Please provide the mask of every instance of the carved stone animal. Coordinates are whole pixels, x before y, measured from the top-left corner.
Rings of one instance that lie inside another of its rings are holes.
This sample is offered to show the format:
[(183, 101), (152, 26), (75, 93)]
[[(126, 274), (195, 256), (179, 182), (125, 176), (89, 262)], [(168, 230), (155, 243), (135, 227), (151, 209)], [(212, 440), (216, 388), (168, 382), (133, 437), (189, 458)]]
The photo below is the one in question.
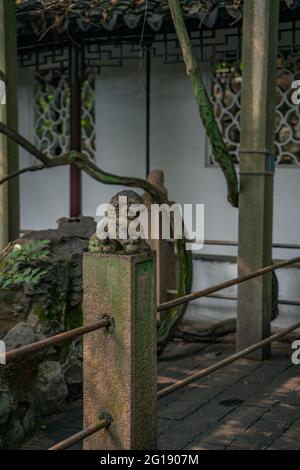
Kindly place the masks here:
[[(150, 247), (143, 238), (131, 239), (128, 230), (129, 224), (138, 218), (139, 214), (130, 215), (129, 210), (132, 205), (143, 205), (143, 199), (135, 192), (131, 190), (125, 190), (116, 194), (110, 201), (107, 213), (107, 219), (115, 230), (116, 236), (115, 240), (109, 237), (103, 240), (99, 238), (97, 233), (92, 236), (90, 240), (89, 247), (90, 252), (106, 254), (135, 254), (147, 251), (151, 251)], [(123, 214), (120, 205), (120, 197), (127, 197), (127, 214)], [(127, 238), (125, 239), (120, 237), (120, 232), (127, 233)], [(112, 208), (113, 208), (115, 213), (113, 213)]]

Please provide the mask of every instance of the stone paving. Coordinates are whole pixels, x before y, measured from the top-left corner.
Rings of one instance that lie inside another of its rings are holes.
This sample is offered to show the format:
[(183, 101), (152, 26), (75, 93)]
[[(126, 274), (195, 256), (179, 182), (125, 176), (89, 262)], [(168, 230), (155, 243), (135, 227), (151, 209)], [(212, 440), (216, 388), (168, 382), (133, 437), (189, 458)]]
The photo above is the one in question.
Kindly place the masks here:
[[(291, 362), (292, 349), (288, 343), (276, 343), (273, 347), (272, 359), (262, 362), (251, 359), (243, 359), (159, 401), (158, 416), (159, 449), (168, 450), (261, 449), (300, 449), (300, 366), (294, 366)], [(159, 388), (167, 386), (180, 378), (185, 377), (220, 360), (234, 352), (234, 337), (230, 335), (214, 345), (173, 342), (159, 361)], [(22, 445), (21, 449), (45, 449), (80, 430), (82, 426), (82, 402), (78, 401), (72, 404), (67, 405), (63, 413), (49, 419)], [(73, 449), (81, 449), (79, 444)]]

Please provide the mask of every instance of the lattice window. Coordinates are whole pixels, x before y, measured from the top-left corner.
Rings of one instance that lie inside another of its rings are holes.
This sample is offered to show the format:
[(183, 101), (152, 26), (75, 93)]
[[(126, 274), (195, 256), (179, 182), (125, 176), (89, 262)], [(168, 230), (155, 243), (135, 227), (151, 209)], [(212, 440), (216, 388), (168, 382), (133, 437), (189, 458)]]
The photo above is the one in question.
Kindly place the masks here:
[[(276, 146), (276, 157), (278, 165), (290, 165), (300, 166), (300, 107), (292, 103), (292, 95), (295, 90), (292, 87), (292, 82), (300, 79), (300, 54), (280, 53), (277, 65), (277, 91), (276, 124), (275, 140)], [(239, 64), (231, 64), (223, 62), (217, 66), (212, 76), (211, 85), (211, 99), (213, 103), (215, 115), (220, 128), (228, 147), (234, 163), (239, 164), (240, 130), (241, 98), (242, 75)], [(210, 149), (208, 159), (208, 165), (216, 165)]]
[[(62, 74), (55, 71), (48, 71), (36, 75), (35, 98), (35, 144), (42, 150), (49, 155), (58, 156), (68, 152), (70, 148), (70, 89), (67, 74)], [(90, 78), (82, 83), (82, 114), (81, 118), (82, 128), (82, 151), (91, 158), (94, 158), (96, 149), (95, 126), (94, 80)]]

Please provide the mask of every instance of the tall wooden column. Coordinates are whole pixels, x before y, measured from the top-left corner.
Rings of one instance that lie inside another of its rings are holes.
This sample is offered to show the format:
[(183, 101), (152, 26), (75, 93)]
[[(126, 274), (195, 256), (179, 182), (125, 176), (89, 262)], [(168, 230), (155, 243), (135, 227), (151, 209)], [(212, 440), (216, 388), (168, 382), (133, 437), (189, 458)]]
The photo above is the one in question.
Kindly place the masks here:
[[(0, 71), (5, 75), (6, 87), (6, 104), (0, 105), (0, 120), (15, 130), (18, 131), (18, 107), (17, 84), (18, 71), (17, 70), (17, 44), (16, 21), (16, 13), (15, 0), (0, 0)], [(19, 179), (15, 178), (10, 183), (0, 186), (0, 249), (4, 247), (8, 241), (19, 237), (20, 227)], [(17, 171), (19, 166), (18, 157), (18, 146), (10, 140), (3, 136), (0, 136), (0, 177)]]
[(146, 110), (145, 119), (145, 146), (146, 168), (146, 178), (148, 177), (150, 170), (150, 156), (151, 148), (150, 150), (151, 134), (150, 136), (151, 130), (151, 45), (147, 45), (145, 52), (146, 63), (145, 76), (145, 81), (146, 87), (145, 91), (146, 95), (145, 106)]
[[(7, 125), (16, 131), (18, 131), (18, 68), (17, 45), (16, 6), (16, 0), (5, 0), (5, 21), (7, 26), (5, 30), (6, 56), (6, 73), (8, 82), (7, 87)], [(17, 239), (20, 234), (20, 201), (19, 178), (15, 178), (8, 183), (8, 236), (10, 241)], [(7, 143), (7, 153), (9, 157), (7, 165), (9, 174), (17, 172), (19, 168), (19, 154), (18, 145), (8, 138)]]
[[(0, 251), (7, 244), (8, 240), (8, 218), (7, 185), (0, 185)], [(5, 26), (4, 3), (5, 0), (0, 0), (0, 71), (6, 75), (6, 63), (5, 40)], [(0, 135), (0, 178), (7, 174), (7, 152), (6, 137)], [(0, 104), (0, 120), (7, 123), (7, 105), (4, 104)]]
[[(71, 41), (69, 50), (70, 84), (70, 149), (81, 153), (81, 79), (82, 71), (81, 48)], [(81, 173), (80, 169), (73, 165), (71, 165), (70, 172), (70, 217), (78, 217), (81, 213)]]
[[(240, 181), (239, 220), (239, 275), (244, 275), (258, 268), (272, 263), (273, 188), (275, 111), (276, 88), (276, 69), (278, 28), (279, 18), (279, 0), (244, 0), (243, 53), (242, 59), (243, 67), (243, 80), (242, 91)], [(238, 297), (237, 350), (240, 350), (270, 335), (271, 326), (272, 292), (272, 277), (270, 273), (239, 286)], [(266, 358), (270, 353), (270, 348), (266, 348), (258, 353), (259, 358)]]

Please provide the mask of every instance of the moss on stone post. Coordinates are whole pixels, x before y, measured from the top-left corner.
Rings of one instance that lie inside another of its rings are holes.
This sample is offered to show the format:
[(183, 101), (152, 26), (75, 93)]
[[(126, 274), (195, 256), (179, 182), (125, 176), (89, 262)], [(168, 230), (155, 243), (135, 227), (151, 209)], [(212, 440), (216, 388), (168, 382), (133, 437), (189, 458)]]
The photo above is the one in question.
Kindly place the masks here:
[(157, 389), (156, 354), (156, 266), (154, 254), (149, 252), (131, 256), (89, 253), (84, 256), (83, 270), (84, 286), (84, 324), (88, 325), (97, 321), (105, 314), (113, 315), (115, 326), (113, 331), (102, 330), (86, 336), (84, 342), (84, 426), (88, 427), (96, 423), (102, 411), (109, 414), (113, 417), (113, 422), (108, 429), (104, 430), (85, 440), (84, 448), (90, 450), (117, 450), (156, 449), (156, 411)]

